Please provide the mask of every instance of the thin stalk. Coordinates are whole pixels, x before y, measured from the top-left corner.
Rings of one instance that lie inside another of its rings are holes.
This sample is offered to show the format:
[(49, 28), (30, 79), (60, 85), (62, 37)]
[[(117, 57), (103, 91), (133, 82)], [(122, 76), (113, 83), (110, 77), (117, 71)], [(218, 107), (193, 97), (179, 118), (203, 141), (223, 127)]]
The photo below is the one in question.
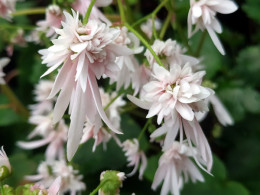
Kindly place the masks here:
[(97, 0), (92, 0), (88, 8), (83, 21), (83, 23), (85, 26), (88, 22), (89, 17), (93, 7), (96, 1)]
[(128, 24), (126, 23), (125, 22), (125, 26), (140, 39), (140, 40), (147, 48), (151, 53), (159, 65), (165, 68), (165, 67), (159, 58), (151, 47), (149, 43), (135, 30)]
[(4, 195), (3, 184), (4, 183), (0, 182), (0, 191), (2, 195)]
[(121, 20), (124, 24), (126, 21), (124, 10), (123, 5), (121, 1), (122, 0), (117, 0), (120, 14), (121, 18)]
[(152, 17), (152, 14), (154, 13), (151, 13), (147, 15), (137, 21), (133, 24), (130, 26), (134, 27), (139, 24), (145, 21), (151, 17)]
[(12, 12), (12, 16), (15, 16), (28, 15), (41, 14), (45, 14), (46, 10), (46, 8), (30, 8), (32, 9), (19, 10), (13, 13)]
[(117, 96), (116, 96), (105, 106), (104, 110), (106, 111), (109, 107), (112, 103), (113, 104), (114, 101), (124, 93), (127, 91), (125, 90), (122, 91), (117, 94)]
[(157, 14), (164, 6), (168, 1), (169, 0), (165, 0), (161, 2), (152, 13), (152, 18), (153, 30), (153, 34), (156, 40), (157, 39), (158, 39), (157, 33), (155, 27), (155, 18)]
[(31, 30), (35, 29), (35, 26), (23, 25), (17, 25), (5, 24), (1, 24), (2, 29), (3, 28), (10, 29), (17, 29), (21, 28), (25, 30)]
[(29, 116), (29, 112), (26, 108), (20, 101), (9, 87), (8, 85), (1, 85), (1, 89), (3, 93), (7, 96), (10, 101), (13, 106), (14, 104), (14, 106), (18, 113), (25, 117), (28, 117)]
[(161, 41), (163, 39), (167, 29), (169, 25), (171, 20), (172, 15), (171, 11), (170, 13), (169, 11), (165, 21), (163, 25), (160, 33), (159, 38)]
[(206, 37), (207, 33), (207, 31), (204, 31), (201, 36), (197, 50), (196, 49), (195, 57), (199, 57), (201, 51)]
[(143, 128), (138, 137), (138, 138), (139, 143), (141, 139), (145, 132), (152, 120), (152, 118), (149, 118), (145, 124)]
[(98, 191), (106, 182), (106, 181), (102, 182), (89, 194), (91, 195), (95, 195)]

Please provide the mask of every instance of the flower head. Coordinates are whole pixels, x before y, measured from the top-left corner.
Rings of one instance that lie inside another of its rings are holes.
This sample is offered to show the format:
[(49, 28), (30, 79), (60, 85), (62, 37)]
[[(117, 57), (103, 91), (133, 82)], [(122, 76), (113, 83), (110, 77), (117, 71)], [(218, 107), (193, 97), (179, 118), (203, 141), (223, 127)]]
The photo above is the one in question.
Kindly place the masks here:
[(159, 161), (159, 166), (155, 174), (154, 179), (152, 186), (152, 189), (156, 189), (164, 179), (163, 185), (161, 191), (161, 195), (166, 195), (170, 192), (174, 195), (179, 195), (179, 192), (182, 187), (184, 182), (187, 182), (190, 177), (192, 182), (196, 182), (197, 180), (203, 182), (204, 178), (203, 177), (197, 168), (190, 159), (194, 152), (190, 150), (195, 150), (188, 147), (185, 143), (181, 144), (178, 142), (174, 142), (170, 148), (164, 152)]
[[(216, 33), (222, 33), (222, 28), (220, 22), (217, 20), (216, 15), (218, 13), (225, 14), (229, 14), (235, 12), (238, 8), (236, 4), (233, 1), (229, 0), (201, 0), (197, 1), (193, 0), (190, 0), (190, 8), (188, 16), (188, 33), (189, 37), (190, 37), (199, 30), (199, 29), (203, 31), (206, 29), (215, 45), (221, 54), (224, 56), (225, 52), (222, 45), (217, 36)], [(195, 29), (192, 33), (192, 25), (196, 25)]]
[(8, 20), (12, 19), (11, 18), (11, 13), (15, 12), (15, 8), (16, 2), (18, 0), (0, 0), (0, 17), (2, 17)]
[(125, 153), (126, 158), (127, 156), (127, 161), (129, 162), (128, 166), (134, 166), (134, 168), (132, 172), (127, 175), (130, 176), (131, 176), (135, 174), (137, 170), (140, 163), (141, 162), (139, 177), (139, 179), (142, 179), (143, 174), (147, 165), (147, 160), (145, 155), (144, 152), (139, 149), (139, 143), (137, 139), (132, 139), (134, 140), (127, 140), (122, 143), (123, 150)]

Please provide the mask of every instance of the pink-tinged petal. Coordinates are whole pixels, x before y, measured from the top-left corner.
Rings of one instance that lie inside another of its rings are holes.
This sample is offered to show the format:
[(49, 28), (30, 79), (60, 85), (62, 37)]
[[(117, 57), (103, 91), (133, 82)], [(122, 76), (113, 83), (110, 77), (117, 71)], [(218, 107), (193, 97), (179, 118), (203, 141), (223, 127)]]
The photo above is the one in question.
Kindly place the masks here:
[(156, 171), (152, 185), (152, 189), (155, 190), (165, 177), (167, 172), (167, 168), (166, 166), (162, 167), (160, 165)]
[(212, 95), (210, 98), (210, 102), (211, 102), (215, 113), (217, 118), (218, 118), (219, 122), (224, 126), (229, 125), (233, 125), (234, 122), (231, 116), (225, 107), (221, 102), (217, 96), (216, 95)]
[(77, 72), (75, 77), (75, 81), (77, 81), (82, 71), (84, 65), (85, 59), (85, 53), (81, 53), (79, 56), (77, 64), (77, 70), (76, 68)]
[(28, 175), (30, 176), (25, 176), (25, 180), (34, 181), (38, 181), (42, 179), (43, 179), (43, 175)]
[[(108, 49), (116, 55), (119, 56), (128, 56), (133, 54), (133, 51), (127, 47), (126, 46), (122, 46), (114, 44), (111, 44), (107, 46), (107, 50)], [(120, 33), (119, 31), (119, 33), (118, 36)]]
[(115, 129), (107, 117), (102, 106), (102, 102), (101, 101), (99, 89), (97, 83), (97, 82), (94, 75), (92, 71), (89, 72), (89, 78), (88, 76), (90, 86), (93, 96), (94, 101), (99, 114), (102, 119), (107, 126), (113, 131), (118, 134), (122, 134), (123, 133)]
[(212, 20), (212, 22), (211, 26), (214, 30), (215, 31), (218, 33), (222, 33), (222, 27), (220, 23), (217, 19), (213, 19), (215, 20)]
[(95, 4), (95, 6), (100, 7), (105, 7), (111, 4), (112, 2), (112, 0), (97, 0)]
[(141, 154), (141, 164), (139, 172), (139, 179), (142, 180), (143, 174), (147, 166), (147, 159), (144, 153), (145, 152), (141, 152), (140, 156)]
[(34, 149), (45, 145), (49, 143), (53, 138), (53, 136), (50, 136), (45, 139), (43, 139), (35, 141), (27, 142), (19, 141), (18, 140), (17, 145), (20, 147), (24, 149)]
[(127, 95), (127, 97), (131, 102), (135, 104), (139, 107), (143, 109), (148, 110), (151, 108), (152, 104), (153, 103), (150, 103), (142, 101), (139, 99), (131, 95)]
[(49, 68), (40, 78), (41, 78), (49, 74), (59, 67), (60, 66), (62, 62), (58, 62), (60, 63), (57, 63)]
[(225, 0), (221, 2), (216, 5), (210, 7), (212, 8), (217, 12), (224, 14), (229, 14), (235, 12), (238, 8), (238, 7), (233, 1)]
[(178, 103), (180, 102), (176, 103), (175, 107), (179, 114), (185, 119), (189, 121), (192, 121), (194, 118), (194, 113), (189, 105), (180, 103)]
[(163, 150), (165, 150), (171, 147), (172, 143), (174, 142), (178, 132), (179, 128), (179, 122), (177, 119), (171, 128), (168, 128), (168, 129), (164, 142)]
[(85, 108), (83, 96), (84, 95), (79, 85), (79, 83), (76, 88), (76, 102), (73, 106), (71, 116), (71, 122), (68, 134), (67, 151), (67, 157), (69, 161), (71, 161), (78, 148), (83, 133), (83, 129), (84, 125), (86, 108)]
[(178, 182), (179, 181), (178, 176), (177, 169), (176, 171), (177, 166), (176, 168), (177, 165), (173, 165), (171, 168), (171, 179), (170, 179), (172, 182), (171, 189), (171, 193), (175, 195), (179, 195), (180, 194), (179, 192), (179, 188), (180, 186)]
[(168, 170), (168, 172), (166, 172), (166, 175), (164, 179), (163, 185), (161, 191), (161, 193), (159, 194), (164, 195), (168, 195), (169, 190), (170, 191), (172, 183), (171, 182), (171, 174)]
[(147, 114), (146, 118), (150, 118), (158, 114), (159, 112), (162, 108), (162, 104), (160, 103), (154, 103), (149, 110), (148, 114)]
[(170, 75), (168, 71), (164, 68), (156, 63), (154, 63), (153, 67), (153, 71), (154, 75), (152, 75), (160, 81), (164, 81), (168, 79), (169, 79)]
[(64, 64), (60, 70), (57, 76), (56, 77), (53, 87), (50, 94), (49, 95), (47, 99), (52, 99), (58, 92), (62, 87), (67, 78), (67, 76), (70, 72), (71, 66), (72, 66), (72, 62), (70, 60), (66, 60)]
[(225, 55), (225, 52), (221, 43), (213, 29), (210, 27), (206, 26), (206, 28), (214, 44), (219, 51), (222, 55)]
[(56, 195), (58, 194), (62, 184), (62, 180), (60, 175), (59, 178), (58, 176), (49, 188), (48, 191), (48, 195)]
[(166, 125), (162, 125), (162, 126), (155, 130), (150, 136), (151, 138), (155, 138), (160, 136), (164, 134), (168, 131), (168, 129)]
[(193, 6), (192, 9), (192, 13), (194, 17), (198, 18), (202, 16), (202, 10), (200, 6)]
[(192, 180), (192, 182), (196, 182), (194, 181), (198, 180), (202, 182), (204, 182), (204, 179), (202, 175), (198, 169), (193, 163), (190, 159), (186, 159), (183, 163), (186, 165), (184, 166), (188, 168), (187, 169), (189, 172), (190, 176)]

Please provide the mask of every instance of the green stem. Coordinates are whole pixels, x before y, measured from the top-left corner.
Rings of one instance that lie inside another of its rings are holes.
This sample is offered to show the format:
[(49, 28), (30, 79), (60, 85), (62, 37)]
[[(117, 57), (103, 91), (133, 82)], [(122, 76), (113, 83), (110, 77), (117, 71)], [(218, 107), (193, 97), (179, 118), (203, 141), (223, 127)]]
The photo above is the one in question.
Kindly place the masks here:
[(3, 93), (7, 96), (10, 101), (13, 106), (14, 104), (14, 107), (18, 113), (27, 118), (28, 116), (29, 118), (29, 112), (25, 107), (19, 100), (13, 92), (9, 87), (8, 85), (1, 85), (1, 89)]
[(25, 30), (31, 30), (35, 29), (35, 26), (23, 25), (18, 25), (20, 26), (16, 25), (6, 24), (1, 24), (2, 29), (3, 28), (12, 29), (17, 29), (21, 28)]
[(152, 29), (155, 40), (159, 39), (158, 38), (158, 37), (155, 27), (155, 16), (157, 15), (153, 15), (152, 20)]
[(0, 183), (0, 189), (1, 195), (4, 195), (3, 185), (1, 181)]
[(138, 138), (139, 143), (141, 139), (149, 125), (152, 121), (152, 118), (149, 118), (145, 124), (143, 128), (138, 137)]
[(87, 10), (85, 17), (84, 18), (83, 23), (85, 26), (88, 22), (89, 17), (93, 7), (96, 1), (97, 0), (92, 0)]
[(100, 184), (89, 194), (91, 195), (95, 195), (98, 191), (106, 182), (105, 180), (104, 182), (100, 182)]
[(108, 109), (111, 104), (113, 104), (114, 101), (124, 93), (127, 91), (125, 90), (123, 90), (116, 95), (118, 96), (116, 96), (105, 106), (104, 110), (106, 111)]
[(126, 23), (125, 22), (125, 26), (140, 39), (140, 40), (147, 48), (151, 53), (159, 65), (165, 68), (165, 67), (159, 58), (151, 47), (149, 43), (135, 30), (128, 24)]
[(121, 1), (122, 0), (117, 0), (120, 14), (121, 18), (121, 20), (124, 24), (126, 21), (124, 10), (123, 5)]
[(201, 36), (197, 50), (196, 49), (195, 57), (199, 57), (201, 51), (206, 37), (207, 33), (207, 31), (204, 31)]
[(27, 15), (42, 14), (45, 14), (46, 10), (46, 8), (33, 8), (31, 9), (19, 10), (13, 13), (12, 12), (12, 16), (16, 16)]
[(160, 33), (159, 38), (161, 41), (163, 39), (167, 29), (169, 25), (171, 20), (172, 14), (171, 12), (168, 12), (168, 14), (162, 28)]
[(132, 23), (132, 27), (134, 27), (139, 24), (145, 21), (151, 17), (152, 17), (152, 14), (154, 13), (151, 13), (147, 15), (137, 21), (133, 24)]

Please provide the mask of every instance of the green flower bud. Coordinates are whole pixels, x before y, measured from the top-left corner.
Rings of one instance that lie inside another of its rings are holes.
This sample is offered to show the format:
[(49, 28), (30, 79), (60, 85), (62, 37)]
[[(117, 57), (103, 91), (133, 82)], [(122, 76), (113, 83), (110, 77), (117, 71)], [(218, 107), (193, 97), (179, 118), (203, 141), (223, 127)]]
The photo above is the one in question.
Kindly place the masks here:
[(11, 173), (8, 168), (9, 167), (7, 167), (3, 165), (3, 166), (0, 167), (0, 181), (2, 181), (8, 177), (9, 177)]
[(110, 170), (111, 171), (106, 171), (101, 174), (101, 189), (100, 189), (104, 195), (114, 195), (119, 194), (119, 189), (122, 185), (122, 182), (125, 178), (125, 174), (122, 172)]

